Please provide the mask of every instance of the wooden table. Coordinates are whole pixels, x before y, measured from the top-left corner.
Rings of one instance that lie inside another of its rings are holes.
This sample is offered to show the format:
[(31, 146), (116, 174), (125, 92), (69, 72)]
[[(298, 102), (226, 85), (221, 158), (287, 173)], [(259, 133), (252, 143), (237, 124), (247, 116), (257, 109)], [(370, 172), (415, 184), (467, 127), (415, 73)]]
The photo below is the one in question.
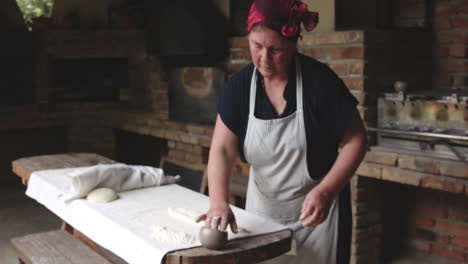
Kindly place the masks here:
[[(198, 247), (171, 252), (165, 255), (163, 262), (165, 264), (234, 264), (255, 263), (275, 257), (285, 253), (290, 250), (292, 231), (286, 230), (277, 232), (245, 238), (230, 240), (223, 250), (210, 250), (203, 247)], [(61, 154), (37, 156), (21, 158), (12, 162), (12, 171), (21, 178), (24, 185), (26, 185), (32, 172), (40, 170), (90, 166), (98, 164), (106, 164), (115, 163), (115, 161), (97, 154), (89, 153), (68, 153)], [(61, 227), (73, 234), (89, 246), (115, 264), (127, 263), (111, 252), (101, 247), (76, 230), (65, 222)]]

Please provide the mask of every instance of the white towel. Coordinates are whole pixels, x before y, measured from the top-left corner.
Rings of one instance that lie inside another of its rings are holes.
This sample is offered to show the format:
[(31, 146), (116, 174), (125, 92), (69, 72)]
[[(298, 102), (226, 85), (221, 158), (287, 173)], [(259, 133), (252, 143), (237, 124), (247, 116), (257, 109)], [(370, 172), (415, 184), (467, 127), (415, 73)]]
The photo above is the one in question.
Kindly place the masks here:
[(75, 168), (65, 172), (68, 183), (66, 188), (61, 196), (62, 200), (69, 201), (73, 199), (86, 197), (89, 192), (99, 187), (106, 187), (114, 189), (117, 192), (148, 187), (155, 186), (177, 182), (180, 178), (180, 176), (168, 176), (164, 175), (163, 169), (148, 166), (130, 165), (119, 163), (115, 164), (102, 164), (86, 167)]

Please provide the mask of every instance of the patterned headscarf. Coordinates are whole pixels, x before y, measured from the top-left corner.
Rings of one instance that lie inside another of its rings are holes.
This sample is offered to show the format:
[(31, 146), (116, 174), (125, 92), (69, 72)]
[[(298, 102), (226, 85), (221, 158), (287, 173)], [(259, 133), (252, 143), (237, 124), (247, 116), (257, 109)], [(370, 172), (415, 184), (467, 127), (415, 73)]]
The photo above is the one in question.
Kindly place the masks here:
[(247, 32), (249, 32), (254, 26), (259, 25), (267, 27), (280, 33), (284, 37), (290, 39), (297, 39), (300, 35), (300, 27), (301, 21), (304, 25), (304, 28), (308, 31), (314, 30), (318, 23), (318, 12), (309, 12), (306, 4), (298, 0), (256, 0), (252, 3), (247, 22)]

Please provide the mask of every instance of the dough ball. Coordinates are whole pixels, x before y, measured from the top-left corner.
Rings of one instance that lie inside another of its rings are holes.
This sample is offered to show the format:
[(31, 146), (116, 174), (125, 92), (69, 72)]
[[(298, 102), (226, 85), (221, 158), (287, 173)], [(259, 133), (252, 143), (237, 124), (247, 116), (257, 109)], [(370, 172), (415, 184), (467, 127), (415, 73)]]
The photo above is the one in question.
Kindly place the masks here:
[(91, 202), (100, 203), (108, 203), (118, 198), (117, 194), (113, 189), (109, 188), (96, 188), (87, 195), (87, 200)]

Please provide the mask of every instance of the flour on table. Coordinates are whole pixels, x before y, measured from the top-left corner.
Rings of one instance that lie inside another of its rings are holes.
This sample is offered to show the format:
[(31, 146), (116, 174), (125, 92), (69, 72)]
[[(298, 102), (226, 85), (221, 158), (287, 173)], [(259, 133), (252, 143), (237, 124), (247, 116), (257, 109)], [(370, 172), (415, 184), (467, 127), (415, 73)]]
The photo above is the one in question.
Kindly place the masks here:
[(176, 245), (186, 245), (193, 244), (197, 242), (198, 242), (198, 239), (195, 235), (171, 228), (172, 227), (162, 226), (153, 226), (152, 231), (151, 237), (161, 242)]

